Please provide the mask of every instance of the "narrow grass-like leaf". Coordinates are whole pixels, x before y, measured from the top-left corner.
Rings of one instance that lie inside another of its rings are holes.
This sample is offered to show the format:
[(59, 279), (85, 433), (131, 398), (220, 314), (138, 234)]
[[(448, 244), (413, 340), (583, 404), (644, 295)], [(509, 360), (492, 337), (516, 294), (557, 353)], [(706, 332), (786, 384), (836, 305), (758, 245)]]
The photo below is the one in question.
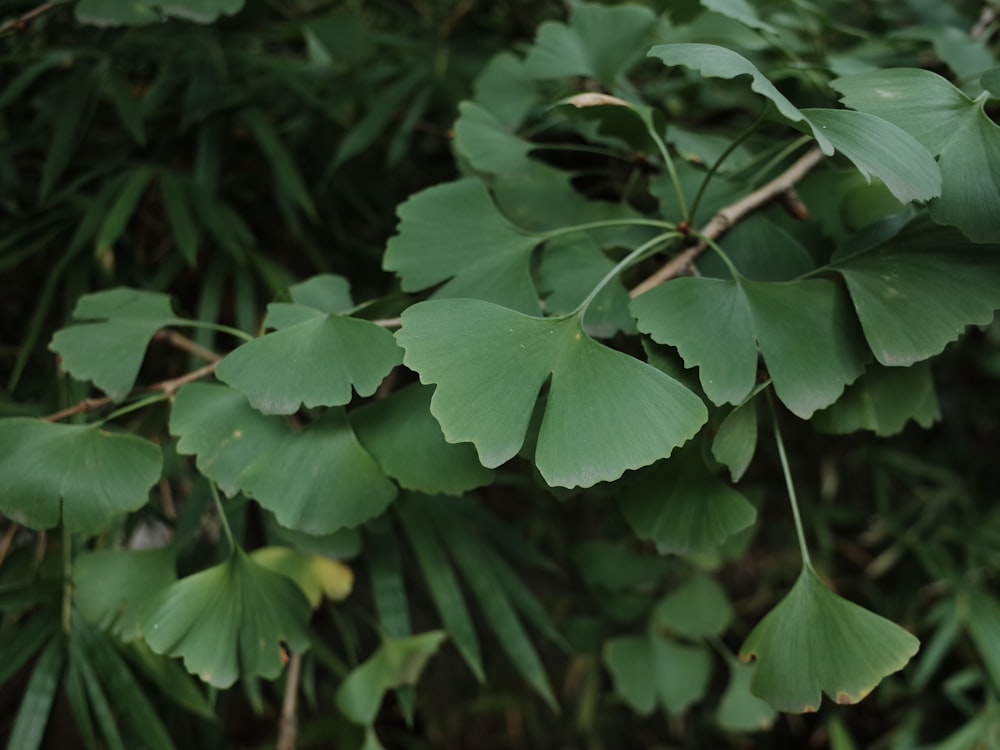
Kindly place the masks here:
[(422, 572), (435, 607), (453, 643), (480, 684), (485, 680), (478, 638), (456, 575), (433, 525), (419, 506), (422, 499), (414, 496), (396, 505), (397, 512)]
[(77, 379), (92, 381), (115, 401), (123, 399), (134, 385), (150, 339), (160, 328), (179, 322), (173, 313), (169, 296), (161, 294), (124, 288), (119, 288), (81, 296), (72, 314), (76, 320), (93, 321), (73, 325), (55, 332), (49, 348), (62, 357), (63, 366)]
[(154, 653), (143, 640), (138, 639), (123, 646), (125, 655), (145, 678), (158, 687), (162, 694), (178, 706), (203, 719), (212, 720), (216, 714), (213, 706), (197, 682), (176, 660)]
[(994, 597), (983, 591), (973, 589), (963, 593), (962, 598), (965, 610), (964, 614), (967, 629), (978, 652), (995, 691), (1000, 692), (1000, 643), (996, 636), (1000, 627), (1000, 605)]
[(56, 424), (28, 418), (0, 419), (0, 511), (17, 522), (35, 529), (52, 528), (61, 521), (69, 531), (87, 534), (99, 533), (116, 516), (139, 508), (147, 502), (149, 490), (160, 478), (162, 463), (159, 447), (134, 435), (108, 433), (93, 425), (74, 425)]
[(39, 191), (40, 198), (44, 202), (51, 194), (82, 139), (98, 101), (99, 78), (91, 66), (83, 66), (66, 78), (50, 95), (53, 108), (49, 114), (53, 124), (52, 136), (48, 141)]
[(11, 677), (47, 643), (56, 634), (60, 626), (59, 620), (50, 610), (38, 613), (33, 617), (22, 622), (24, 626), (7, 635), (0, 643), (0, 684), (6, 684)]
[(269, 163), (274, 174), (277, 190), (288, 195), (303, 212), (311, 218), (316, 218), (316, 210), (309, 193), (288, 149), (272, 126), (259, 110), (251, 108), (243, 111), (240, 116), (241, 121), (246, 125), (256, 140), (262, 152)]
[(200, 239), (200, 230), (193, 213), (191, 206), (192, 195), (184, 177), (176, 172), (164, 170), (159, 173), (160, 192), (164, 207), (178, 251), (190, 266), (195, 263)]
[(240, 677), (260, 676), (269, 679), (277, 677), (283, 667), (282, 650), (284, 643), (294, 652), (302, 652), (310, 646), (306, 628), (311, 612), (309, 602), (292, 581), (255, 563), (238, 548), (227, 561), (178, 581), (159, 593), (150, 605), (141, 627), (147, 642), (155, 652), (183, 658), (187, 669), (215, 687), (228, 688)]
[(394, 392), (385, 398), (375, 400), (350, 413), (351, 422), (360, 442), (372, 455), (385, 473), (406, 489), (429, 494), (441, 493), (456, 495), (490, 483), (495, 472), (480, 465), (473, 446), (463, 443), (455, 444), (446, 442), (440, 426), (429, 411), (433, 388), (414, 384)]
[(421, 303), (406, 309), (397, 339), (406, 351), (404, 362), (420, 374), (422, 382), (437, 384), (430, 408), (449, 442), (473, 441), (483, 465), (494, 468), (514, 456), (522, 446), (539, 391), (551, 375), (551, 384), (535, 452), (535, 462), (545, 481), (554, 486), (589, 486), (660, 459), (692, 436), (708, 417), (704, 405), (693, 393), (648, 364), (596, 343), (584, 334), (576, 317), (554, 319), (534, 318), (479, 300), (444, 300)]
[(824, 692), (838, 703), (855, 703), (861, 700), (886, 676), (902, 669), (919, 648), (918, 640), (899, 626), (836, 595), (825, 586), (811, 568), (805, 567), (789, 594), (754, 628), (739, 651), (743, 661), (756, 660), (756, 671), (752, 681), (753, 692), (778, 710), (797, 713), (817, 711)]
[(155, 174), (155, 170), (148, 166), (140, 166), (130, 172), (122, 187), (121, 191), (112, 204), (109, 211), (96, 235), (94, 244), (95, 252), (100, 253), (111, 248), (124, 232), (134, 213), (137, 205)]
[(126, 750), (126, 746), (120, 732), (112, 709), (98, 674), (91, 663), (87, 653), (81, 648), (75, 664), (79, 669), (82, 676), (90, 705), (102, 738), (102, 745), (111, 750)]
[(393, 638), (405, 638), (412, 634), (409, 611), (409, 606), (399, 549), (398, 541), (390, 524), (375, 524), (373, 529), (365, 537), (365, 557), (368, 567), (375, 609), (380, 628), (384, 635)]
[(47, 725), (59, 685), (66, 657), (65, 645), (61, 634), (54, 637), (44, 649), (36, 663), (23, 695), (8, 741), (8, 748), (22, 750), (36, 750), (41, 747)]
[(98, 750), (95, 729), (91, 715), (84, 676), (78, 663), (79, 656), (79, 648), (70, 647), (68, 663), (63, 680), (63, 689), (72, 714), (76, 731), (84, 747), (88, 750)]

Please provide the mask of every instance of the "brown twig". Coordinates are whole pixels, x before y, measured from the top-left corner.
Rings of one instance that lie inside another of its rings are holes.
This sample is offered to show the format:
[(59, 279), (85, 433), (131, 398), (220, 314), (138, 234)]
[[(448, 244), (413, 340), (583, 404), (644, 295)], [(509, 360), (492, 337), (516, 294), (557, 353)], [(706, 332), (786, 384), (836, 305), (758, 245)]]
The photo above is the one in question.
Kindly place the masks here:
[(0, 24), (0, 36), (8, 33), (12, 31), (22, 33), (27, 30), (28, 26), (37, 18), (53, 10), (65, 5), (69, 4), (68, 0), (59, 0), (57, 1), (45, 3), (16, 17), (7, 20)]
[(18, 529), (18, 525), (14, 522), (10, 522), (0, 543), (0, 565), (1, 567), (7, 555), (16, 533)]
[(297, 725), (296, 710), (301, 668), (301, 654), (293, 652), (290, 657), (283, 701), (279, 724), (279, 734), (277, 750), (295, 750), (297, 737)]
[(162, 329), (153, 336), (154, 340), (163, 340), (170, 344), (176, 348), (187, 352), (207, 362), (217, 362), (222, 359), (221, 355), (203, 346), (181, 334), (171, 329)]
[(401, 318), (397, 317), (396, 318), (378, 319), (371, 321), (373, 323), (378, 326), (389, 329), (390, 328), (399, 328), (401, 325)]
[[(745, 216), (788, 191), (822, 160), (823, 155), (819, 148), (813, 148), (802, 156), (782, 174), (740, 200), (722, 209), (702, 228), (698, 234), (714, 242)], [(654, 273), (630, 290), (630, 296), (634, 298), (653, 288), (661, 283), (681, 274), (706, 247), (707, 243), (703, 241), (685, 250), (672, 258)]]

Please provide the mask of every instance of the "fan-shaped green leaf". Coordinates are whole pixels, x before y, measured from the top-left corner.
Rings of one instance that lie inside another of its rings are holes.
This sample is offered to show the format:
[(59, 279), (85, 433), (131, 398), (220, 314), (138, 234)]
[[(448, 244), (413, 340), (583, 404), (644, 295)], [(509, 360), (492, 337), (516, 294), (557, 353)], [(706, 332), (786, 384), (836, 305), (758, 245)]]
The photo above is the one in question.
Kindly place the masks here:
[(605, 642), (603, 656), (604, 663), (612, 675), (615, 690), (638, 714), (650, 714), (658, 704), (671, 715), (679, 715), (704, 695), (711, 672), (711, 659), (703, 647), (683, 645), (651, 634), (646, 636), (628, 636), (611, 639)]
[(63, 367), (77, 379), (91, 381), (117, 402), (124, 398), (133, 386), (143, 360), (149, 340), (160, 328), (179, 322), (173, 314), (169, 297), (162, 294), (123, 288), (110, 290), (82, 296), (77, 303), (73, 313), (74, 319), (97, 321), (72, 325), (55, 333), (49, 348), (62, 357)]
[(844, 277), (869, 345), (880, 363), (889, 366), (907, 366), (937, 354), (970, 324), (985, 325), (992, 320), (994, 311), (1000, 306), (1000, 257), (995, 246), (981, 247), (973, 245), (952, 230), (925, 222), (912, 224), (894, 238), (870, 251), (841, 259), (835, 258), (837, 268)]
[(442, 631), (430, 631), (414, 636), (400, 639), (386, 638), (376, 652), (346, 677), (336, 694), (336, 706), (348, 719), (358, 724), (369, 725), (373, 723), (385, 693), (389, 689), (409, 685), (415, 685), (428, 660), (433, 656), (446, 636)]
[(62, 521), (68, 531), (93, 535), (103, 530), (115, 516), (138, 509), (147, 502), (150, 488), (159, 480), (162, 467), (161, 453), (156, 445), (137, 436), (105, 432), (97, 425), (74, 425), (56, 424), (28, 418), (0, 419), (0, 511), (18, 523), (35, 529), (52, 528)]
[(311, 614), (310, 605), (300, 590), (291, 580), (254, 562), (238, 548), (226, 562), (179, 580), (158, 594), (150, 604), (142, 625), (145, 640), (155, 652), (182, 658), (187, 669), (215, 687), (228, 688), (240, 677), (259, 676), (270, 679), (277, 677), (283, 666), (283, 643), (294, 652), (303, 652), (310, 646), (306, 626)]
[(224, 386), (197, 383), (183, 387), (176, 396), (170, 422), (170, 431), (179, 437), (178, 452), (196, 455), (198, 468), (230, 495), (240, 490), (274, 512), (282, 526), (321, 535), (345, 527), (352, 527), (380, 514), (394, 498), (396, 490), (371, 457), (357, 441), (342, 409), (331, 409), (305, 429), (295, 433), (281, 417), (263, 415), (252, 408), (239, 392)]
[(429, 494), (442, 493), (456, 495), (490, 483), (494, 473), (480, 464), (471, 445), (446, 443), (440, 427), (429, 410), (433, 389), (414, 384), (351, 412), (351, 421), (360, 442), (372, 455), (384, 471), (404, 488)]
[(721, 423), (712, 444), (712, 454), (715, 459), (729, 468), (732, 482), (738, 482), (750, 463), (756, 448), (758, 432), (756, 410), (754, 403), (750, 401), (733, 409)]
[(728, 625), (732, 616), (731, 606), (724, 590), (715, 580), (701, 573), (696, 573), (689, 580), (662, 599), (655, 607), (652, 618), (655, 627), (691, 640), (698, 640), (720, 636)]
[(1000, 65), (988, 71), (981, 76), (980, 82), (983, 88), (995, 99), (1000, 99)]
[(656, 16), (650, 9), (637, 5), (606, 6), (595, 3), (580, 3), (572, 6), (568, 25), (553, 21), (540, 24), (534, 44), (529, 51), (524, 65), (533, 77), (544, 79), (579, 76), (594, 78), (607, 86), (614, 86), (617, 78), (636, 61), (646, 47), (656, 23)]
[(175, 552), (171, 547), (149, 550), (99, 550), (80, 554), (75, 558), (73, 571), (76, 605), (83, 618), (110, 632), (125, 643), (141, 636), (141, 623), (150, 599), (176, 580), (174, 565)]
[(756, 510), (745, 497), (712, 474), (703, 463), (698, 445), (684, 448), (675, 456), (652, 467), (631, 485), (623, 489), (620, 502), (623, 514), (637, 536), (655, 542), (661, 552), (685, 553), (717, 547), (728, 537), (752, 524), (756, 517)]
[(480, 73), (474, 84), (475, 98), (476, 102), (492, 112), (504, 125), (513, 130), (520, 126), (532, 108), (541, 97), (535, 82), (529, 75), (521, 58), (508, 51), (503, 51), (492, 57)]
[(846, 389), (844, 396), (829, 407), (816, 413), (811, 421), (818, 429), (835, 434), (846, 434), (865, 428), (882, 437), (899, 433), (910, 419), (927, 428), (941, 417), (930, 369), (925, 363), (918, 363), (908, 367), (887, 368), (874, 365), (857, 381)]
[(521, 168), (533, 146), (530, 142), (520, 138), (510, 131), (491, 111), (473, 102), (462, 102), (459, 106), (459, 116), (454, 125), (454, 147), (459, 156), (465, 158), (474, 169), (480, 172), (495, 174), (501, 174)]
[(942, 195), (930, 204), (931, 215), (936, 222), (956, 226), (975, 242), (1000, 242), (1000, 223), (995, 219), (1000, 211), (1000, 127), (984, 112), (985, 96), (972, 100), (939, 75), (929, 71), (913, 69), (888, 69), (837, 79), (830, 85), (842, 94), (842, 101), (849, 107), (874, 114), (910, 133), (934, 155), (938, 156), (943, 182)]
[(421, 303), (406, 310), (397, 339), (406, 351), (404, 362), (420, 374), (422, 382), (438, 385), (430, 406), (449, 442), (473, 441), (483, 465), (494, 468), (514, 456), (522, 446), (539, 391), (550, 376), (552, 380), (535, 451), (536, 466), (551, 486), (590, 486), (659, 459), (690, 438), (708, 417), (703, 404), (688, 390), (646, 363), (599, 345), (584, 334), (576, 317), (552, 319), (534, 318), (479, 300), (444, 300)]
[(240, 345), (217, 366), (216, 373), (220, 380), (243, 392), (253, 407), (265, 414), (292, 414), (302, 407), (343, 405), (351, 400), (352, 388), (361, 396), (371, 396), (388, 372), (401, 362), (402, 354), (390, 332), (368, 321), (326, 313), (302, 305), (293, 313), (287, 309), (293, 305), (283, 305), (279, 315), (285, 320), (297, 313), (303, 321)]
[(753, 692), (778, 710), (799, 713), (818, 710), (823, 691), (838, 703), (854, 703), (860, 701), (886, 676), (903, 668), (919, 647), (918, 640), (899, 626), (836, 595), (825, 586), (811, 568), (805, 567), (789, 594), (755, 627), (742, 646), (740, 656), (745, 661), (756, 658), (756, 669), (752, 683)]
[(716, 715), (716, 719), (721, 727), (728, 731), (757, 731), (769, 729), (774, 721), (776, 713), (770, 705), (756, 696), (751, 691), (751, 685), (754, 669), (752, 665), (740, 663), (733, 658), (729, 665), (729, 681), (721, 699)]
[(398, 234), (389, 240), (384, 258), (384, 268), (400, 275), (404, 291), (418, 291), (446, 281), (435, 293), (439, 296), (454, 297), (469, 296), (485, 299), (526, 312), (537, 312), (539, 308), (536, 292), (530, 274), (530, 255), (543, 238), (518, 229), (500, 214), (485, 187), (476, 179), (464, 179), (428, 188), (412, 196), (397, 209), (400, 222)]

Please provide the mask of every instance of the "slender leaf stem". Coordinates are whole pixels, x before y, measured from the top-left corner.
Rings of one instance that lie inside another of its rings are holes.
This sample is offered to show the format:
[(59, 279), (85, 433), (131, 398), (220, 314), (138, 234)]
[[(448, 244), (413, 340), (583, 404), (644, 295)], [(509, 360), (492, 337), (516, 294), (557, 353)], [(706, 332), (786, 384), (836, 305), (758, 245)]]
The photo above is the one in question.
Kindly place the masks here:
[(193, 327), (212, 330), (228, 334), (246, 341), (250, 341), (255, 338), (253, 335), (239, 329), (221, 324), (213, 323), (205, 321), (193, 320), (185, 320), (176, 322)]
[(675, 192), (677, 197), (681, 213), (681, 217), (684, 222), (689, 222), (691, 219), (684, 193), (681, 187), (679, 179), (667, 146), (655, 128), (650, 124), (648, 131), (657, 147), (668, 173)]
[(210, 490), (226, 537), (230, 545), (231, 552), (236, 552), (237, 546), (232, 532), (216, 486), (214, 482), (210, 480), (209, 483)]
[(792, 511), (797, 536), (804, 567), (812, 569), (811, 560), (806, 542), (805, 535), (788, 460), (780, 430), (777, 412), (770, 394), (768, 394), (768, 399), (771, 409), (773, 426), (777, 448)]
[(63, 632), (68, 635), (71, 629), (72, 615), (73, 571), (73, 553), (72, 546), (73, 542), (71, 533), (64, 524), (63, 529), (63, 593), (61, 617), (61, 623)]
[(734, 280), (739, 280), (742, 276), (725, 251), (724, 252), (717, 242), (711, 238), (697, 233), (695, 233), (699, 240), (704, 243), (714, 251), (722, 260), (727, 267)]
[(582, 316), (588, 307), (605, 286), (625, 269), (652, 251), (677, 239), (682, 236), (678, 231), (664, 233), (644, 243), (631, 252), (611, 269), (605, 275), (572, 314)]
[(638, 218), (610, 219), (563, 227), (539, 234), (543, 239), (548, 240), (574, 233), (599, 229), (627, 226), (648, 226), (668, 230), (676, 230), (676, 224), (664, 220)]
[(100, 421), (102, 424), (113, 420), (131, 412), (136, 411), (152, 404), (166, 400), (169, 396), (165, 393), (156, 393), (127, 405), (107, 415)]

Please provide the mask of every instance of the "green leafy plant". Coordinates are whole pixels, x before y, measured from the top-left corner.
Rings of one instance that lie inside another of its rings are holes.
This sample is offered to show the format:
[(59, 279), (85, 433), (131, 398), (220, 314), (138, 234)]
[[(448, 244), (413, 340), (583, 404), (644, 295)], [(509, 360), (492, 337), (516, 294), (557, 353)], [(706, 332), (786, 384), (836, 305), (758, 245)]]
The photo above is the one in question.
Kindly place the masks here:
[[(92, 65), (53, 75), (68, 53), (50, 50), (23, 71), (0, 100), (7, 113), (33, 110), (52, 143), (39, 168), (17, 156), (37, 143), (17, 140), (2, 156), (14, 231), (1, 245), (4, 268), (15, 268), (57, 238), (69, 239), (13, 356), (6, 401), (13, 405), (59, 284), (65, 284), (73, 321), (52, 334), (61, 393), (23, 399), (18, 413), (0, 419), (0, 504), (7, 530), (0, 560), (0, 683), (21, 675), (27, 685), (8, 733), (11, 748), (41, 748), (63, 694), (83, 747), (174, 746), (172, 711), (207, 722), (199, 747), (232, 743), (233, 726), (206, 728), (235, 704), (268, 717), (280, 747), (338, 742), (345, 747), (419, 746), (417, 723), (454, 746), (488, 731), (448, 728), (449, 700), (421, 687), (456, 674), (490, 705), (460, 712), (474, 726), (479, 712), (515, 712), (529, 729), (514, 745), (552, 746), (559, 731), (615, 746), (632, 713), (681, 746), (739, 747), (738, 733), (828, 733), (832, 746), (851, 747), (850, 714), (822, 704), (871, 700), (900, 719), (877, 729), (880, 747), (968, 747), (997, 733), (1000, 661), (995, 645), (996, 511), (985, 501), (991, 458), (959, 479), (944, 448), (936, 464), (862, 434), (905, 441), (959, 411), (934, 381), (963, 356), (995, 384), (999, 277), (995, 32), (943, 33), (920, 2), (846, 11), (838, 2), (780, 4), (706, 0), (660, 13), (648, 5), (573, 3), (566, 17), (530, 24), (531, 40), (486, 58), (450, 128), (452, 161), (399, 203), (394, 235), (333, 260), (319, 250), (328, 220), (346, 246), (353, 227), (333, 204), (347, 201), (375, 218), (381, 181), (351, 183), (351, 164), (381, 150), (384, 165), (419, 165), (413, 139), (443, 77), (389, 58), (381, 4), (354, 3), (331, 13), (298, 9), (274, 27), (304, 46), (243, 52), (256, 4), (76, 4), (79, 22), (128, 27)], [(149, 39), (213, 50), (211, 72), (181, 86), (195, 53), (123, 72), (120, 62)], [(280, 231), (259, 220), (239, 183), (266, 172)], [(144, 210), (171, 236), (166, 261), (143, 258)], [(918, 706), (932, 681), (961, 718), (935, 723)], [(93, 292), (69, 281), (90, 245), (103, 269)], [(126, 157), (87, 150), (117, 127), (135, 146)], [(360, 98), (343, 106), (318, 72), (337, 75)], [(440, 42), (469, 10), (458, 3), (438, 26)], [(271, 257), (261, 241), (273, 233), (297, 253)], [(148, 25), (162, 14), (214, 26)], [(809, 724), (784, 724), (780, 713), (819, 713)], [(319, 135), (331, 121), (340, 127), (336, 144)], [(360, 93), (373, 81), (386, 88), (370, 101)], [(929, 38), (936, 70), (922, 67)], [(163, 157), (180, 145), (187, 165)], [(95, 123), (73, 133), (65, 118)], [(156, 118), (180, 117), (177, 134)], [(969, 20), (955, 9), (943, 27)]]

